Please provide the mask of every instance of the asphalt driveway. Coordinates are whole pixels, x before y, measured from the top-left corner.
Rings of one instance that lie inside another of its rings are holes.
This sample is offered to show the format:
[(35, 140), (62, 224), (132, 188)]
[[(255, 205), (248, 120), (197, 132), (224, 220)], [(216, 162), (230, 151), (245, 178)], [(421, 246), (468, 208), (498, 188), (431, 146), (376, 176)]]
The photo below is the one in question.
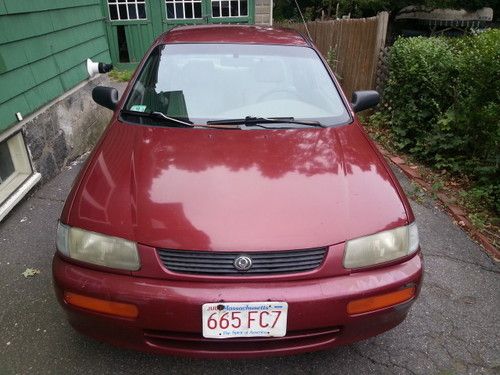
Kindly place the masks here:
[[(332, 350), (291, 357), (227, 361), (195, 360), (144, 354), (116, 348), (86, 338), (73, 331), (66, 321), (62, 310), (57, 304), (52, 290), (51, 269), (56, 223), (71, 184), (81, 164), (77, 163), (41, 188), (16, 208), (0, 226), (0, 374), (74, 374), (81, 373), (104, 374), (194, 374), (198, 373), (347, 374), (387, 373), (402, 374), (456, 374), (469, 373), (500, 374), (500, 266), (493, 261), (426, 196), (411, 202), (418, 220), (425, 261), (425, 279), (420, 299), (415, 303), (406, 321), (393, 330), (364, 342)], [(28, 268), (40, 269), (40, 274), (26, 278), (22, 274)], [(398, 173), (398, 177), (407, 191), (413, 190), (405, 177)]]

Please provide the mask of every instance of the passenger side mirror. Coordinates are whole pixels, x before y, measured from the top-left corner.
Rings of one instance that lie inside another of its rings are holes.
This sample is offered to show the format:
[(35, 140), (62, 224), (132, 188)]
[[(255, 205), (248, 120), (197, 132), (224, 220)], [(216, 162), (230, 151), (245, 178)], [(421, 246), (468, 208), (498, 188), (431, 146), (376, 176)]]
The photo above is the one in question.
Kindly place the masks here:
[(380, 96), (378, 92), (373, 90), (367, 90), (365, 91), (355, 91), (352, 95), (351, 105), (354, 112), (359, 112), (376, 106), (380, 101)]
[(114, 111), (118, 102), (118, 93), (117, 89), (111, 87), (97, 86), (92, 91), (92, 97), (95, 102), (100, 105), (110, 109)]

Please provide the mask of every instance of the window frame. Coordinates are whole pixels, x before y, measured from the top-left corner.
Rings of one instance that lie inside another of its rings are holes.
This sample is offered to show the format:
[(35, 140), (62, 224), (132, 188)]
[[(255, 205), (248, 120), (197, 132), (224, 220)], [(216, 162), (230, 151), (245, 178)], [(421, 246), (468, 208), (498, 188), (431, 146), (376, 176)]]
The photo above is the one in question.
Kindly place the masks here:
[(9, 152), (14, 168), (14, 172), (3, 181), (0, 184), (0, 206), (8, 200), (31, 176), (35, 173), (24, 138), (22, 131), (20, 130), (1, 140), (0, 143), (6, 143), (8, 147)]
[[(108, 14), (108, 20), (113, 23), (118, 22), (122, 22), (126, 23), (131, 22), (144, 22), (151, 21), (148, 19), (147, 0), (126, 0), (122, 1), (116, 0), (106, 0), (106, 6)], [(127, 18), (121, 18), (119, 10), (119, 5), (126, 5)], [(129, 9), (129, 5), (135, 5), (136, 13), (137, 18), (130, 18)], [(114, 20), (111, 16), (110, 6), (116, 7), (118, 18)], [(145, 18), (139, 18), (139, 4), (143, 4), (144, 8)]]
[[(163, 1), (165, 14), (165, 19), (167, 22), (178, 21), (183, 22), (187, 21), (191, 21), (195, 22), (204, 21), (206, 16), (204, 14), (203, 10), (205, 5), (204, 2), (206, 0), (174, 0), (170, 1), (164, 0), (160, 0)], [(195, 13), (194, 10), (194, 4), (199, 2), (200, 6), (201, 13), (200, 17), (196, 17), (188, 18), (185, 17), (185, 4), (191, 4), (193, 12), (193, 17)], [(168, 2), (173, 4), (174, 13), (175, 17), (177, 15), (176, 4), (182, 4), (183, 8), (184, 18), (169, 18), (168, 13)]]
[[(210, 2), (210, 17), (213, 19), (218, 20), (231, 19), (248, 18), (249, 16), (249, 11), (250, 13), (249, 6), (250, 2), (248, 0), (244, 0), (247, 2), (247, 14), (241, 14), (241, 4), (242, 0), (209, 0)], [(222, 14), (222, 3), (224, 2), (228, 2), (229, 4), (229, 12), (231, 15), (231, 2), (233, 1), (237, 1), (238, 3), (238, 15), (234, 15), (224, 16)], [(218, 16), (214, 16), (213, 9), (213, 3), (218, 3), (219, 5), (219, 11), (220, 15)]]

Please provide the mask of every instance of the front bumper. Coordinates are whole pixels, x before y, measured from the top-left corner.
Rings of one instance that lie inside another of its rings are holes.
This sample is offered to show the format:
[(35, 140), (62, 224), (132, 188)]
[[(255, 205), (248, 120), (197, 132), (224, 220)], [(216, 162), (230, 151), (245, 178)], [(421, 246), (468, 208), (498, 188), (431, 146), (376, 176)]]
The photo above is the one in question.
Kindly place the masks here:
[[(197, 357), (222, 358), (253, 357), (271, 355), (286, 355), (323, 349), (350, 343), (376, 335), (394, 327), (405, 319), (413, 300), (373, 312), (350, 316), (346, 312), (347, 303), (351, 300), (394, 291), (408, 284), (414, 283), (419, 293), (423, 272), (421, 255), (419, 253), (405, 262), (379, 269), (322, 279), (269, 282), (252, 282), (247, 279), (243, 282), (203, 282), (160, 280), (107, 273), (81, 267), (65, 261), (56, 254), (53, 261), (54, 284), (58, 300), (66, 310), (70, 324), (78, 331), (99, 340), (123, 347), (157, 353)], [(203, 338), (202, 333), (201, 305), (210, 302), (246, 302), (267, 300), (288, 302), (289, 307), (287, 329), (287, 335), (282, 338), (261, 338), (220, 340)], [(85, 310), (68, 305), (63, 298), (64, 292), (71, 292), (108, 300), (134, 304), (139, 308), (139, 316), (135, 319), (118, 318)]]

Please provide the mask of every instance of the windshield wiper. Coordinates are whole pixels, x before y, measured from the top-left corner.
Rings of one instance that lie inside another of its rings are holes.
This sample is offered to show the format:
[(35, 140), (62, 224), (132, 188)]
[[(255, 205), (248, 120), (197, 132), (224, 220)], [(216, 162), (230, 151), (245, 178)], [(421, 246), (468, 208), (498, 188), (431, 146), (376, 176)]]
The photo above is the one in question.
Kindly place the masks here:
[(324, 128), (326, 126), (318, 121), (296, 120), (292, 117), (271, 117), (273, 118), (257, 117), (248, 116), (240, 119), (233, 119), (213, 120), (207, 121), (207, 125), (223, 125), (228, 124), (234, 125), (257, 126), (268, 128), (260, 124), (272, 123), (276, 123), (297, 124), (315, 127), (320, 127)]
[(121, 110), (122, 114), (140, 117), (146, 117), (158, 120), (168, 121), (168, 122), (177, 124), (181, 125), (185, 127), (194, 127), (193, 123), (187, 119), (187, 121), (178, 119), (177, 118), (168, 116), (161, 112), (156, 111), (152, 112), (143, 112), (127, 110)]

